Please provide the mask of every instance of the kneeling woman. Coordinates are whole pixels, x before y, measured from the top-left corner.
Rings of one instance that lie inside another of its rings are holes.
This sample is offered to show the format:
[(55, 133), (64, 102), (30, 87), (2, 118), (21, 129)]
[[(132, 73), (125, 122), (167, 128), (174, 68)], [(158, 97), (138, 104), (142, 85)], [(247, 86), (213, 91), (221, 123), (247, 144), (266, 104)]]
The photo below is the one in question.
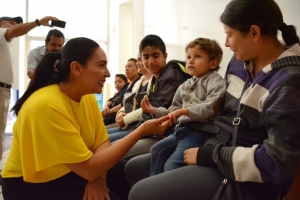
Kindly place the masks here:
[(162, 134), (167, 127), (167, 123), (162, 123), (165, 119), (152, 120), (146, 123), (116, 144), (111, 146), (94, 93), (101, 93), (107, 77), (110, 77), (105, 53), (95, 41), (85, 38), (76, 38), (68, 41), (61, 51), (45, 55), (37, 67), (33, 78), (28, 88), (24, 94), (16, 103), (13, 110), (17, 116), (13, 129), (13, 138), (11, 150), (2, 173), (3, 179), (3, 196), (5, 200), (30, 199), (53, 199), (57, 200), (68, 199), (118, 199), (114, 194), (109, 194), (106, 183), (106, 172), (116, 164), (123, 156), (139, 139), (147, 134), (147, 130), (156, 130), (158, 134)]

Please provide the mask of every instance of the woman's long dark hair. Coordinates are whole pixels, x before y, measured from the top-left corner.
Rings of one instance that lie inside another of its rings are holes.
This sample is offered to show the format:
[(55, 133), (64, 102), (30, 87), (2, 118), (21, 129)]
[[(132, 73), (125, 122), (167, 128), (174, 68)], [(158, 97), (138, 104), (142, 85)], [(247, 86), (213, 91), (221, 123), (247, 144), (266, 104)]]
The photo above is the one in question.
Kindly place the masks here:
[(282, 37), (284, 41), (287, 45), (292, 45), (299, 42), (299, 38), (297, 35), (295, 27), (292, 25), (286, 25), (283, 20), (283, 16), (279, 7), (274, 0), (231, 0), (227, 5), (225, 9), (220, 18), (221, 22), (226, 25), (230, 27), (238, 30), (244, 33), (248, 33), (252, 25), (257, 25), (260, 29), (262, 34), (268, 36), (277, 37), (277, 32), (279, 29), (282, 33)]
[(60, 52), (55, 52), (46, 54), (41, 60), (37, 66), (33, 77), (27, 89), (22, 97), (17, 101), (12, 110), (17, 116), (22, 106), (29, 96), (39, 89), (55, 83), (63, 82), (68, 80), (70, 73), (70, 65), (73, 61), (77, 61), (79, 63), (84, 66), (87, 62), (93, 55), (97, 48), (99, 48), (99, 44), (92, 40), (87, 38), (80, 37), (69, 40)]

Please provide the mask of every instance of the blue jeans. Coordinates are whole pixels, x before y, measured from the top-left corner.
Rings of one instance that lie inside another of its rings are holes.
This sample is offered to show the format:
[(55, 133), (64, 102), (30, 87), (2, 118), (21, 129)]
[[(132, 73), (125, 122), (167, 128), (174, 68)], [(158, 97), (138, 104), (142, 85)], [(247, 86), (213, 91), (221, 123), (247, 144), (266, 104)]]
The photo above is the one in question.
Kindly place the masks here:
[(110, 141), (113, 142), (117, 140), (121, 139), (127, 135), (132, 131), (130, 130), (122, 130), (121, 128), (117, 127), (115, 128), (113, 128), (107, 129), (107, 133), (108, 131)]
[(150, 170), (149, 175), (151, 176), (182, 167), (186, 165), (183, 159), (183, 154), (185, 150), (190, 148), (202, 146), (210, 134), (199, 130), (190, 129), (187, 127), (178, 127), (173, 134), (170, 135), (166, 138), (160, 141), (153, 145), (150, 151), (151, 153), (151, 159)]

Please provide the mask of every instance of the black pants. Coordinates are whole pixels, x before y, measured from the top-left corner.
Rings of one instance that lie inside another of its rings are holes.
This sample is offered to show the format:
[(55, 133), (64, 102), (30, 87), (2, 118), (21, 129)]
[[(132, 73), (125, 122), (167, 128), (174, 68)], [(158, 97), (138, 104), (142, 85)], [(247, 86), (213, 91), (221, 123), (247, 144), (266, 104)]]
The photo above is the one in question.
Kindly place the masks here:
[[(43, 183), (29, 183), (23, 181), (23, 177), (15, 178), (3, 178), (2, 187), (3, 198), (6, 200), (70, 200), (82, 200), (87, 182), (88, 181), (84, 179), (72, 172), (71, 172), (55, 180)], [(107, 180), (108, 186), (111, 192), (109, 193), (111, 200), (126, 200), (129, 192), (130, 188), (125, 179), (124, 170), (119, 170), (124, 168), (126, 162), (121, 161), (108, 172)], [(122, 185), (122, 188), (119, 186)]]
[(151, 158), (149, 153), (144, 155), (138, 156), (129, 160), (125, 168), (125, 172), (128, 182), (133, 186), (129, 194), (129, 200), (180, 200), (184, 199), (193, 200), (210, 200), (212, 196), (220, 185), (224, 178), (217, 168), (201, 167), (196, 165), (183, 167), (153, 176), (149, 177), (150, 162)]
[(130, 191), (131, 188), (127, 181), (125, 177), (124, 169), (127, 162), (126, 160), (120, 160), (113, 168), (108, 171), (107, 178), (107, 182), (109, 190), (118, 196), (121, 200), (126, 200), (128, 199), (128, 195)]
[(104, 121), (104, 123), (106, 126), (117, 122), (115, 121), (116, 115), (116, 113), (113, 113), (108, 115), (103, 119)]

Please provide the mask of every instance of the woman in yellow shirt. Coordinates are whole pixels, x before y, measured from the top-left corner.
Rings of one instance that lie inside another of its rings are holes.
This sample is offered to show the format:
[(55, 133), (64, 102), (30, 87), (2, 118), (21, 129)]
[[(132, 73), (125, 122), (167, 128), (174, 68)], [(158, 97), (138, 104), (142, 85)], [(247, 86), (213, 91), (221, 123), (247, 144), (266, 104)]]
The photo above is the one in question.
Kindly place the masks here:
[(33, 78), (28, 88), (22, 97), (18, 100), (13, 108), (14, 112), (18, 116), (13, 128), (13, 139), (11, 149), (2, 173), (3, 179), (3, 195), (5, 200), (30, 199), (53, 199), (57, 200), (64, 199), (119, 199), (108, 191), (106, 183), (106, 172), (116, 164), (138, 139), (148, 134), (147, 130), (156, 130), (158, 134), (162, 134), (167, 127), (167, 123), (163, 123), (166, 119), (162, 118), (145, 124), (116, 144), (111, 146), (96, 99), (93, 94), (101, 92), (107, 77), (110, 77), (105, 53), (96, 42), (87, 38), (76, 38), (69, 40), (60, 52), (46, 54), (37, 67)]

